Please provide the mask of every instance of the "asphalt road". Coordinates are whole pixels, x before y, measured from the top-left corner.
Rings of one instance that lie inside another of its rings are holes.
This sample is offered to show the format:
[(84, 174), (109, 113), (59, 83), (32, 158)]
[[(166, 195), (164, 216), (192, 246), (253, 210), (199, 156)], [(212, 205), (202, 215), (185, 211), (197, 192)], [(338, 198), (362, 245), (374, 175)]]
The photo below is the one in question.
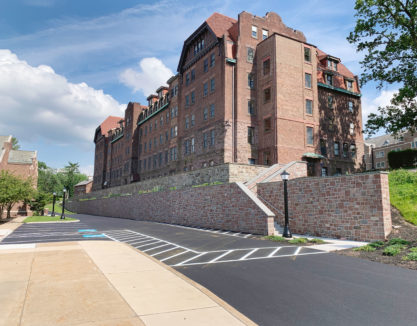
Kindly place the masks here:
[(81, 215), (76, 215), (81, 219), (80, 223), (38, 225), (23, 225), (1, 243), (22, 243), (106, 239), (126, 242), (171, 266), (207, 288), (260, 325), (417, 325), (417, 272), (392, 266), (295, 246), (284, 246), (246, 234), (228, 233), (217, 230), (200, 230), (149, 222)]

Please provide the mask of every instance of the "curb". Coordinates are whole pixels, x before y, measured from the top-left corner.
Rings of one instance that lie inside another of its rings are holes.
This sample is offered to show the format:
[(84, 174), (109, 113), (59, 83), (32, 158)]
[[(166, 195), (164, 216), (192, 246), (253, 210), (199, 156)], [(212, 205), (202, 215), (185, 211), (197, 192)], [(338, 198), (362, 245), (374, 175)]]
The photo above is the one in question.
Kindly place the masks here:
[(254, 326), (258, 325), (251, 320), (229, 304), (220, 298), (212, 292), (200, 284), (192, 280), (186, 276), (167, 265), (161, 262), (155, 258), (148, 255), (142, 252), (136, 248), (126, 243), (122, 243), (129, 247), (137, 252), (142, 255), (150, 259), (161, 266), (167, 270), (171, 272), (197, 289), (207, 296), (227, 311), (237, 319), (246, 325), (250, 326)]
[(25, 222), (22, 224), (43, 224), (60, 223), (76, 223), (81, 221), (79, 220), (74, 220), (70, 221), (52, 221), (36, 222)]

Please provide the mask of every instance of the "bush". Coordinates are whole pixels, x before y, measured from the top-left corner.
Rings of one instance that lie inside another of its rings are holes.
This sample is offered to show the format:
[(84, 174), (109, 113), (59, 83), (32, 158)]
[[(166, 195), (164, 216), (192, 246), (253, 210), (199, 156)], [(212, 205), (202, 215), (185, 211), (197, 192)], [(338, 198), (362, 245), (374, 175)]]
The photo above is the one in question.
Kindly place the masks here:
[(384, 246), (384, 242), (382, 241), (377, 241), (373, 242), (368, 244), (368, 245), (374, 248), (380, 248)]
[(407, 255), (402, 257), (403, 260), (412, 261), (417, 261), (417, 252), (412, 252), (408, 254)]
[(319, 244), (323, 244), (326, 242), (321, 239), (313, 238), (308, 240), (310, 241), (308, 242), (312, 243)]
[(409, 241), (399, 238), (394, 238), (390, 240), (389, 240), (388, 244), (391, 245), (409, 245), (410, 243)]
[(285, 238), (281, 236), (265, 236), (264, 239), (278, 242), (282, 242), (286, 241), (286, 238)]
[(304, 244), (308, 242), (308, 239), (306, 238), (295, 238), (288, 241), (288, 242), (292, 244)]
[(416, 166), (417, 164), (417, 150), (415, 149), (405, 149), (407, 150), (396, 151), (392, 151), (388, 153), (388, 159), (389, 165), (392, 169), (407, 168), (411, 168)]
[(383, 255), (390, 256), (394, 256), (400, 253), (405, 247), (404, 245), (398, 244), (394, 244), (396, 245), (391, 245), (385, 248), (383, 252)]
[(369, 244), (364, 246), (359, 247), (352, 249), (355, 251), (359, 251), (372, 252), (376, 250), (376, 248), (371, 246)]
[(34, 197), (34, 199), (30, 201), (30, 206), (31, 210), (35, 211), (36, 215), (44, 216), (44, 214), (45, 206), (49, 203), (51, 199), (51, 195), (48, 193), (40, 191), (37, 191)]

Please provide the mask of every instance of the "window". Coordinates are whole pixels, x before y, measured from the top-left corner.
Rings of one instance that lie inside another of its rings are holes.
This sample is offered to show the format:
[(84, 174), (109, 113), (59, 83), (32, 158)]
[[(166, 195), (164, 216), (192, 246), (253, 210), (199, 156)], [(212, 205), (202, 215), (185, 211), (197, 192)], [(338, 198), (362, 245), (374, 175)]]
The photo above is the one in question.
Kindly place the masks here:
[(157, 128), (157, 123), (158, 121), (156, 119), (155, 124), (155, 131)]
[(195, 138), (191, 138), (191, 153), (194, 153), (195, 151)]
[(352, 91), (353, 91), (353, 82), (349, 80), (347, 80), (346, 83), (347, 90)]
[(334, 156), (339, 156), (340, 154), (340, 144), (339, 142), (335, 142), (334, 145)]
[(384, 168), (385, 166), (385, 162), (377, 162), (376, 165), (377, 168)]
[(167, 110), (166, 115), (166, 121), (170, 120), (169, 119), (169, 110)]
[(165, 151), (165, 164), (167, 164), (169, 159), (169, 155), (168, 151)]
[(267, 37), (268, 39), (268, 33), (269, 35), (268, 30), (266, 30), (262, 29), (262, 38), (264, 41)]
[(247, 62), (252, 63), (253, 63), (254, 57), (254, 49), (249, 47), (247, 49)]
[(157, 139), (158, 138), (154, 137), (154, 142), (153, 142), (155, 149), (157, 146)]
[(203, 111), (203, 120), (207, 120), (208, 118), (208, 109), (206, 106)]
[(191, 81), (194, 81), (195, 79), (195, 71), (193, 68), (191, 71)]
[(328, 85), (332, 86), (333, 84), (333, 76), (329, 74), (327, 74), (326, 77), (326, 81), (327, 85)]
[(307, 62), (311, 62), (311, 49), (306, 47), (304, 47), (304, 60)]
[(189, 85), (190, 81), (190, 74), (188, 73), (186, 73), (186, 85)]
[(256, 160), (253, 158), (248, 158), (248, 164), (251, 165), (255, 165), (256, 164)]
[(206, 72), (208, 71), (208, 59), (205, 59), (204, 62), (204, 70), (203, 68), (204, 72)]
[(268, 118), (264, 119), (264, 131), (266, 132), (271, 130), (271, 118)]
[(343, 158), (347, 158), (348, 156), (348, 145), (347, 143), (343, 143)]
[(252, 73), (248, 73), (248, 87), (251, 89), (255, 88), (254, 87), (254, 74)]
[(195, 102), (195, 93), (193, 90), (191, 93), (191, 104), (194, 104)]
[(162, 166), (162, 153), (161, 151), (158, 155), (158, 160), (159, 166)]
[(152, 123), (150, 123), (149, 128), (149, 133), (153, 132), (152, 131)]
[(350, 135), (354, 135), (354, 123), (350, 123), (350, 128), (349, 129)]
[(348, 108), (351, 113), (353, 113), (354, 109), (353, 103), (354, 102), (350, 101), (348, 103)]
[(257, 38), (257, 27), (256, 26), (252, 26), (252, 34), (251, 34), (253, 38)]
[(178, 130), (177, 126), (174, 126), (174, 137), (177, 137)]
[(212, 53), (210, 57), (210, 67), (213, 67), (215, 64), (215, 53)]
[(208, 94), (208, 83), (206, 83), (208, 82), (204, 83), (203, 88), (203, 96), (207, 96)]
[(185, 119), (185, 129), (188, 129), (189, 127), (189, 119), (188, 115)]
[(185, 140), (184, 145), (184, 154), (186, 155), (190, 153), (190, 148), (189, 144), (190, 146), (190, 142), (189, 140)]
[(307, 145), (313, 145), (314, 141), (313, 134), (313, 128), (311, 127), (307, 127), (306, 130), (306, 139)]
[[(172, 107), (171, 110), (171, 118), (174, 118), (175, 114), (175, 107)], [(186, 100), (187, 102), (187, 98), (186, 96)]]
[(163, 143), (163, 138), (162, 134), (160, 134), (159, 143), (161, 146)]
[(147, 161), (146, 159), (143, 160), (144, 166), (144, 170), (146, 170), (146, 167), (147, 163), (146, 165)]
[(144, 146), (144, 151), (146, 154), (147, 150), (147, 144), (145, 141)]
[(170, 160), (173, 161), (177, 160), (177, 147), (174, 147), (170, 148)]
[(412, 148), (417, 148), (417, 138), (414, 138), (414, 139), (411, 144), (412, 146)]
[(270, 73), (270, 60), (269, 58), (263, 61), (263, 75), (266, 76), (264, 75), (269, 75)]
[(210, 106), (210, 118), (213, 118), (215, 115), (215, 106), (216, 105), (212, 104)]
[(264, 103), (266, 103), (270, 101), (271, 99), (271, 89), (270, 87), (265, 89), (264, 90)]
[(175, 128), (171, 127), (170, 132), (170, 137), (173, 138), (174, 136), (174, 129)]
[(329, 95), (328, 98), (328, 107), (329, 109), (333, 109), (333, 96)]
[(381, 158), (385, 156), (384, 151), (380, 151), (376, 153), (376, 158)]
[(255, 115), (256, 111), (255, 110), (255, 100), (251, 99), (249, 100), (248, 101), (248, 113), (251, 115)]
[(356, 158), (356, 148), (355, 144), (351, 144), (350, 147), (351, 158), (354, 158), (352, 159)]
[(215, 78), (212, 78), (210, 81), (210, 91), (213, 92), (214, 92), (215, 88)]
[(255, 137), (255, 128), (253, 127), (248, 127), (248, 143), (253, 145), (255, 141), (254, 139)]
[(210, 146), (214, 146), (215, 144), (215, 131), (214, 129), (210, 131)]
[(327, 167), (322, 167), (321, 170), (321, 176), (323, 177), (328, 175), (328, 171)]
[(271, 161), (270, 156), (271, 156), (269, 151), (267, 151), (263, 153), (263, 157), (264, 165), (270, 165), (271, 163)]
[(327, 156), (327, 150), (326, 141), (324, 139), (320, 139), (320, 147), (321, 155), (326, 156)]
[(169, 134), (167, 130), (165, 133), (165, 141), (167, 142), (169, 139)]
[(163, 116), (161, 116), (160, 121), (160, 126), (163, 126), (164, 121), (163, 120)]
[(305, 73), (305, 87), (309, 88), (313, 87), (312, 86), (311, 74), (307, 73)]
[(178, 115), (178, 107), (175, 107), (174, 110), (175, 117), (179, 116)]
[(185, 98), (185, 103), (186, 101), (185, 105), (188, 106), (190, 105), (189, 95), (186, 95)]
[(313, 104), (312, 100), (306, 99), (306, 113), (312, 115), (313, 113)]
[(191, 119), (191, 127), (195, 125), (195, 116), (196, 115), (192, 114)]
[(207, 133), (203, 133), (203, 148), (207, 148), (208, 146), (208, 137)]

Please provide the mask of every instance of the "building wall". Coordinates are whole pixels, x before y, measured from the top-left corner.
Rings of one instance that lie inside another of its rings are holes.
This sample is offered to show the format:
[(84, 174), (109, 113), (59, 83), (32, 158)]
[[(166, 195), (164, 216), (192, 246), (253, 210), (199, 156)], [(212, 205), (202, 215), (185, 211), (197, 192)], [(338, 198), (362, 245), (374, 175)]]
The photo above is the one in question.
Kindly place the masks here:
[(79, 200), (73, 199), (68, 202), (68, 208), (78, 213), (114, 217), (119, 217), (201, 227), (213, 228), (241, 232), (270, 235), (274, 233), (273, 218), (272, 212), (267, 208), (249, 191), (241, 183), (229, 183), (225, 184), (178, 190), (156, 192), (144, 194), (135, 194), (118, 197), (114, 197), (89, 200)]
[[(388, 174), (382, 173), (365, 174), (335, 177), (294, 179), (288, 181), (288, 195), (290, 230), (294, 233), (309, 234), (317, 236), (343, 238), (363, 241), (384, 240), (390, 233), (392, 228), (389, 195)], [(279, 224), (284, 225), (284, 218), (283, 181), (279, 182), (263, 183), (258, 184), (258, 197), (276, 214), (276, 218)]]

